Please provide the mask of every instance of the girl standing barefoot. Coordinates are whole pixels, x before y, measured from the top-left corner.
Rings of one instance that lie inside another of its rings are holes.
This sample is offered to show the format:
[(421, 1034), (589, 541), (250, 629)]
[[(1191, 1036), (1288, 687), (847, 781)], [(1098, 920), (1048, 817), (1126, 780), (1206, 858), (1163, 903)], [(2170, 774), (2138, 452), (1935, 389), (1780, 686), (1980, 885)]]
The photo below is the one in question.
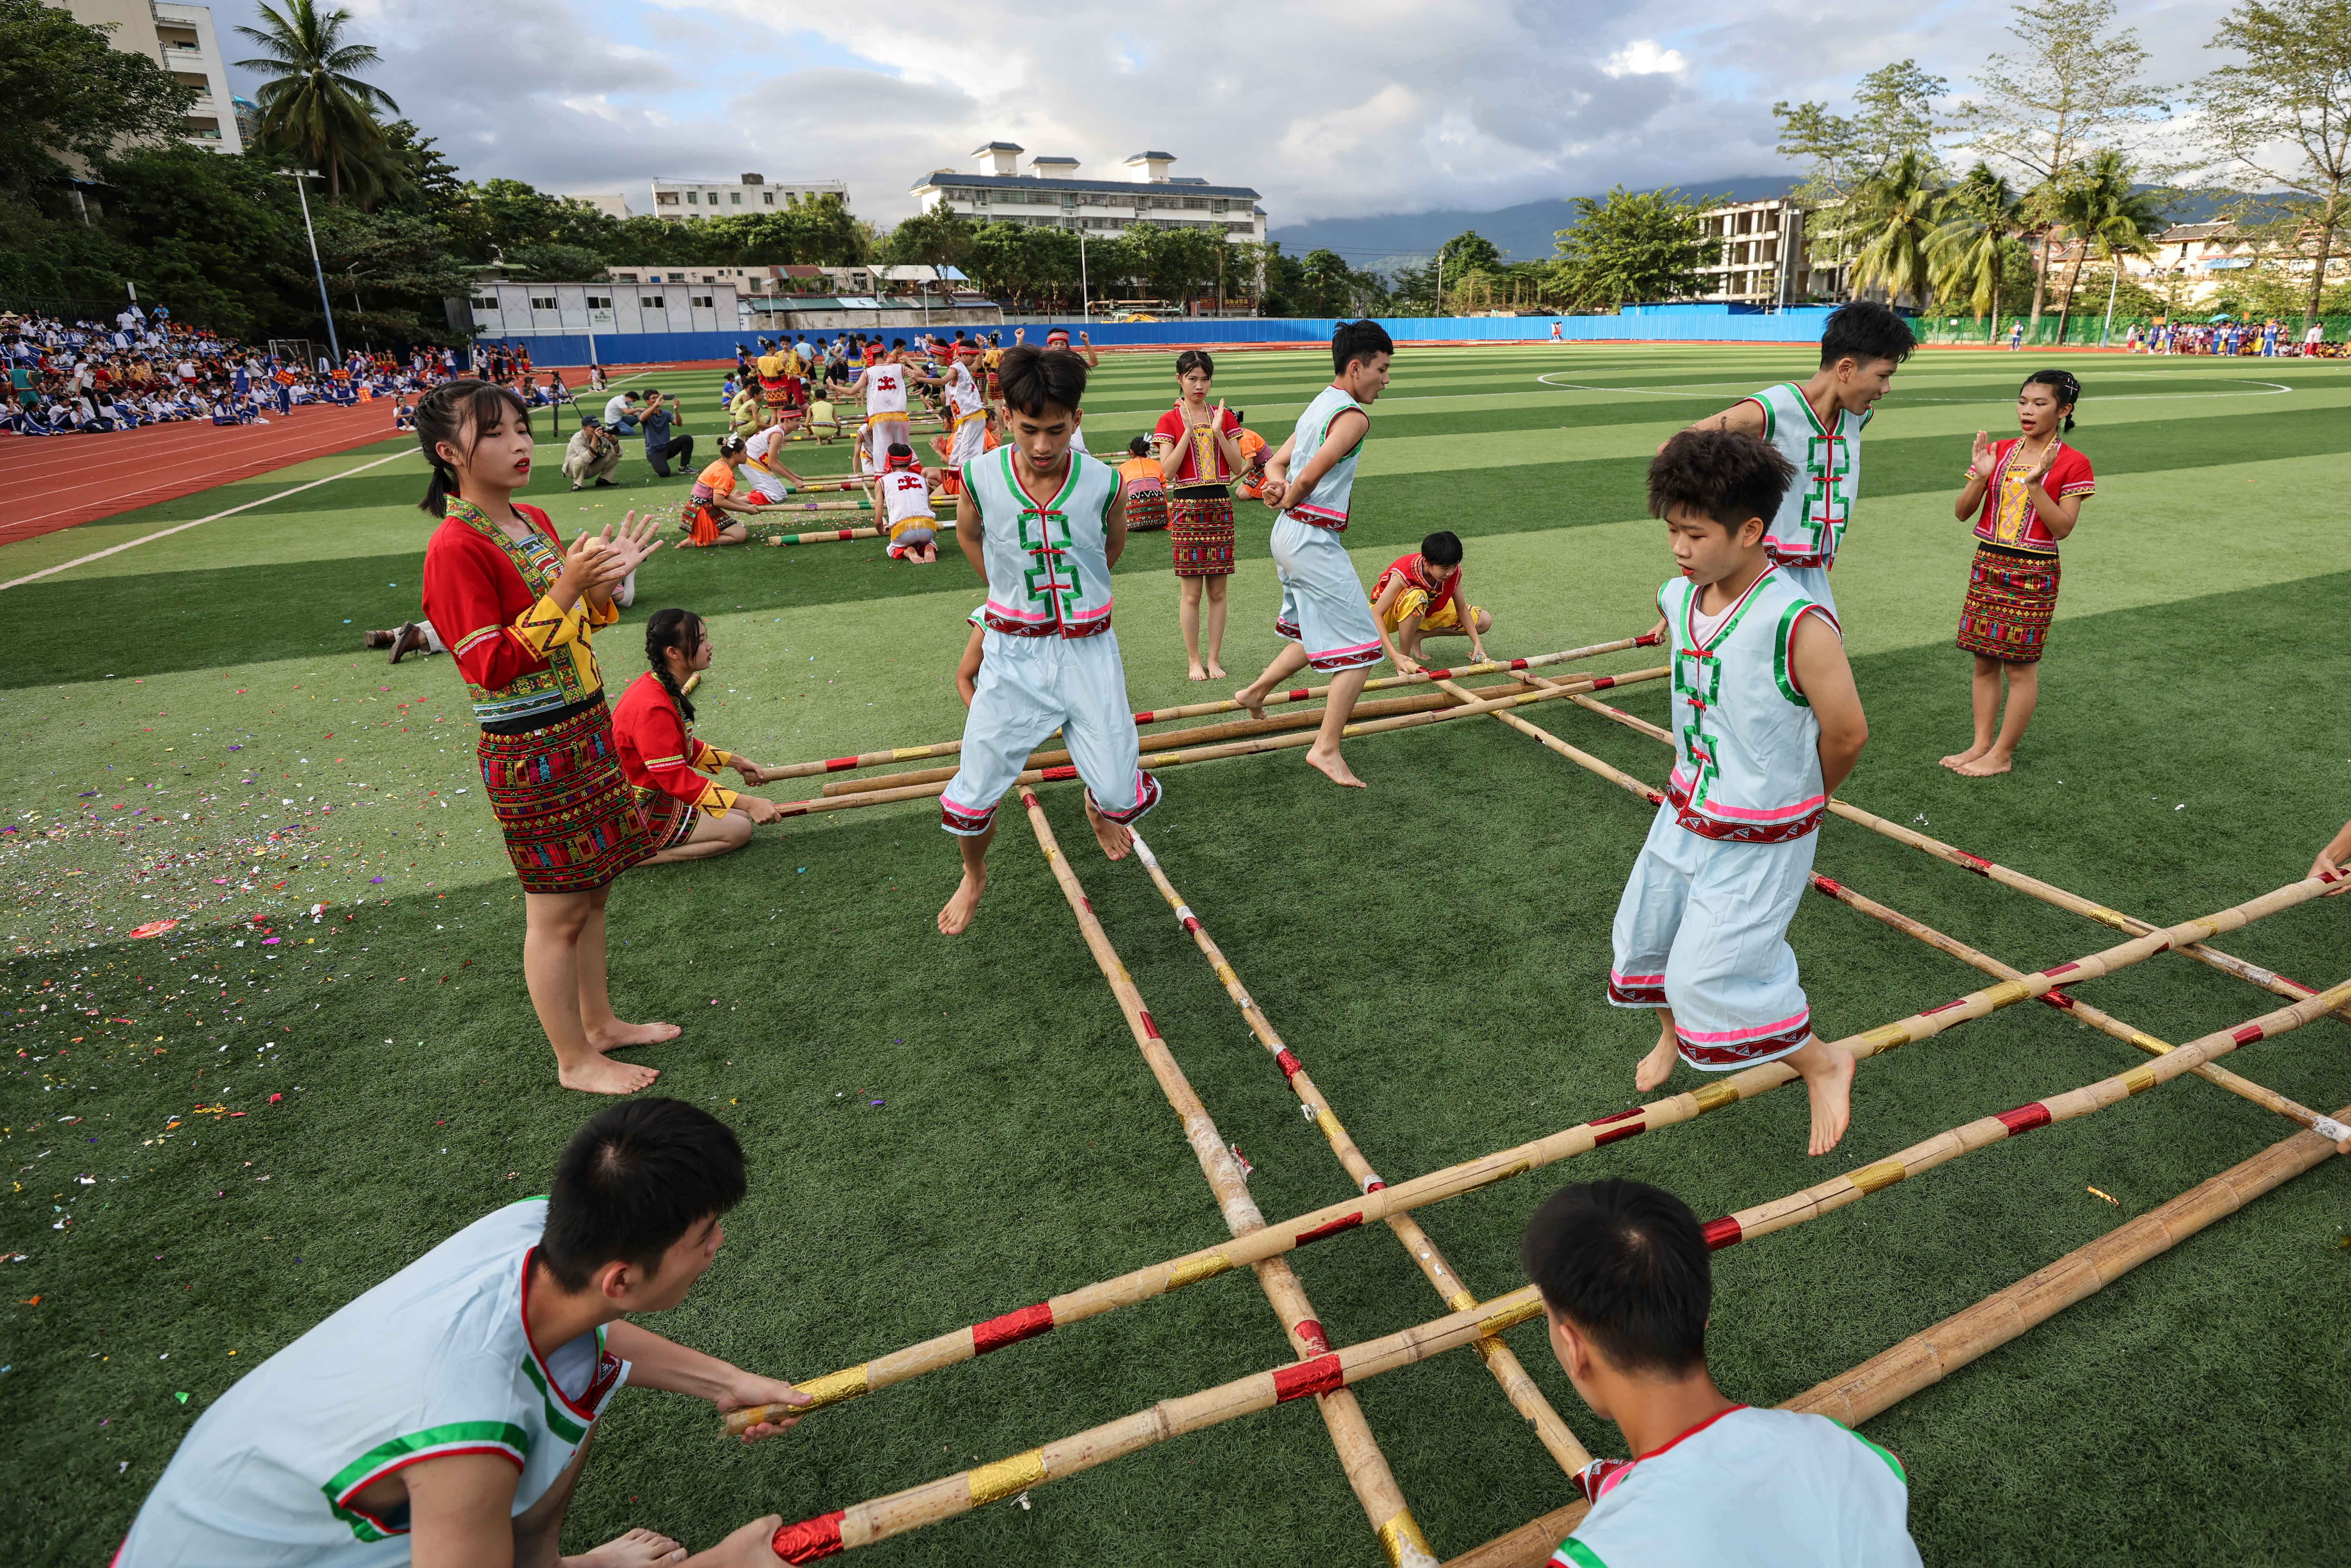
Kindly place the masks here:
[[(1234, 518), (1229, 486), (1234, 474), (1248, 465), (1237, 444), (1240, 420), (1219, 403), (1212, 407), (1207, 400), (1213, 381), (1213, 359), (1205, 350), (1188, 350), (1177, 357), (1176, 369), (1181, 395), (1173, 408), (1160, 418), (1152, 436), (1165, 483), (1174, 571), (1179, 580), (1179, 619), (1187, 656), (1189, 677), (1196, 681), (1225, 678), (1219, 654), (1227, 619), (1227, 582), (1234, 569)], [(1202, 597), (1207, 599), (1206, 646), (1202, 640)]]

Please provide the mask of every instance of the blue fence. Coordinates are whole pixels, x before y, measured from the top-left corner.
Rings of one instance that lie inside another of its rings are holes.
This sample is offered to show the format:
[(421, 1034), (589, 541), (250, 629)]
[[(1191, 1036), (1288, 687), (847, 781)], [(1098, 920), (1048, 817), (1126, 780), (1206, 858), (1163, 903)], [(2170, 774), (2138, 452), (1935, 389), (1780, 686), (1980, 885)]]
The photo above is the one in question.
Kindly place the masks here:
[[(1381, 319), (1395, 340), (1548, 341), (1555, 323), (1565, 340), (1816, 342), (1827, 309), (1805, 308), (1767, 314), (1719, 306), (1634, 307), (1614, 316)], [(1138, 323), (1062, 322), (1071, 332), (1085, 331), (1097, 347), (1212, 342), (1326, 343), (1340, 322), (1334, 319), (1224, 319)], [(609, 364), (729, 360), (737, 344), (755, 345), (758, 334), (747, 331), (642, 334), (599, 334), (592, 339), (595, 360)], [(529, 344), (534, 363), (541, 367), (586, 365), (591, 361), (590, 337), (548, 335), (496, 340)], [(1027, 341), (1041, 344), (1049, 326), (1026, 323)], [(886, 337), (914, 336), (914, 329), (880, 329)], [(831, 338), (831, 331), (808, 336)]]

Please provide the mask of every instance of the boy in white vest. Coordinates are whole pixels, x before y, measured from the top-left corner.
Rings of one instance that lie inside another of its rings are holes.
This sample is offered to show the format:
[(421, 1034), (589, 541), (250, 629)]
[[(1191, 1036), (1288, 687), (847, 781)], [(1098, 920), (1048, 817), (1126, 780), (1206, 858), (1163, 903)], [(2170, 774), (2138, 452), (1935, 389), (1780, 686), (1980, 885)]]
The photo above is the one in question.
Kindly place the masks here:
[[(558, 1161), (549, 1194), (496, 1209), (364, 1292), (234, 1384), (194, 1424), (147, 1499), (113, 1561), (117, 1568), (360, 1568), (360, 1564), (454, 1568), (496, 1563), (551, 1568), (594, 1427), (623, 1383), (693, 1395), (725, 1412), (773, 1403), (808, 1405), (808, 1396), (661, 1337), (631, 1319), (679, 1305), (725, 1240), (719, 1218), (746, 1195), (742, 1150), (733, 1133), (704, 1110), (656, 1097), (612, 1105), (576, 1134)], [(685, 1547), (639, 1529), (570, 1562), (603, 1568), (684, 1568)], [(690, 1563), (696, 1568), (772, 1563), (775, 1515), (746, 1525)], [(774, 1435), (797, 1423), (797, 1416), (749, 1427), (746, 1441)]]
[(1521, 1264), (1545, 1305), (1552, 1346), (1575, 1389), (1595, 1414), (1617, 1423), (1634, 1459), (1595, 1459), (1576, 1479), (1593, 1506), (1549, 1561), (1553, 1568), (1916, 1568), (1922, 1561), (1907, 1528), (1907, 1476), (1897, 1456), (1823, 1416), (1752, 1407), (1729, 1400), (1712, 1381), (1704, 1349), (1711, 1292), (1709, 1245), (1692, 1210), (1672, 1195), (1637, 1181), (1617, 1178), (1562, 1188), (1537, 1209), (1520, 1241)]
[(1816, 1037), (1786, 931), (1807, 884), (1827, 797), (1848, 776), (1866, 740), (1866, 726), (1834, 616), (1766, 557), (1767, 527), (1793, 476), (1786, 459), (1755, 435), (1693, 429), (1672, 437), (1650, 465), (1649, 509), (1665, 522), (1680, 576), (1663, 585), (1657, 601), (1672, 654), (1672, 727), (1677, 756), (1667, 791), (1614, 916), (1610, 1002), (1662, 1013), (1659, 1040), (1636, 1069), (1636, 1087), (1646, 1094), (1667, 1081), (1677, 1057), (1700, 1071), (1729, 1072), (1783, 1058), (1802, 1076), (1811, 1103), (1810, 1154), (1818, 1156), (1834, 1147), (1847, 1126), (1854, 1058)]
[(1087, 818), (1105, 855), (1115, 861), (1130, 852), (1130, 824), (1158, 801), (1161, 786), (1139, 768), (1140, 747), (1112, 620), (1111, 570), (1125, 543), (1123, 499), (1116, 471), (1072, 447), (1087, 377), (1085, 361), (1068, 350), (1017, 346), (1004, 354), (999, 384), (1008, 413), (1008, 442), (965, 467), (956, 534), (966, 556), (987, 582), (983, 653), (963, 737), (959, 768), (942, 796), (943, 827), (961, 840), (963, 880), (938, 916), (939, 931), (952, 936), (967, 929), (983, 892), (996, 808), (1036, 747), (1059, 727), (1084, 789)]
[(1859, 440), (1876, 404), (1890, 389), (1891, 378), (1917, 346), (1912, 329), (1890, 307), (1873, 301), (1855, 301), (1831, 313), (1823, 329), (1819, 368), (1807, 382), (1770, 387), (1688, 428), (1737, 431), (1760, 436), (1777, 449), (1799, 476), (1770, 519), (1765, 546), (1770, 556), (1811, 599), (1834, 612), (1829, 575), (1849, 523), (1859, 485)]
[(1324, 716), (1305, 760), (1339, 785), (1364, 788), (1341, 755), (1340, 741), (1372, 667), (1385, 656), (1405, 674), (1418, 671), (1375, 618), (1341, 537), (1348, 524), (1353, 481), (1369, 423), (1369, 406), (1387, 386), (1394, 343), (1375, 320), (1343, 322), (1331, 340), (1334, 376), (1301, 413), (1291, 436), (1267, 460), (1261, 499), (1280, 513), (1270, 543), (1283, 593), (1274, 629), (1288, 643), (1255, 681), (1236, 694), (1236, 701), (1259, 719), (1267, 696), (1304, 665), (1330, 677)]

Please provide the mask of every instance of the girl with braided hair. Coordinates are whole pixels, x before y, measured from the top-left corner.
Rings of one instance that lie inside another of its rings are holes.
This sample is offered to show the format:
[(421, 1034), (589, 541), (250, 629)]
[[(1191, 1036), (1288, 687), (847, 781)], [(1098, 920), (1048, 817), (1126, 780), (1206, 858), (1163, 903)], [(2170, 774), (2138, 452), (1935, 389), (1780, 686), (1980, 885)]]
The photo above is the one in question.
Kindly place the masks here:
[(2030, 374), (2018, 393), (2019, 437), (1994, 444), (1977, 432), (1971, 464), (1954, 509), (1959, 521), (1974, 516), (1978, 545), (1960, 617), (1957, 646), (1975, 655), (1972, 683), (1973, 745), (1941, 759), (1941, 765), (1969, 778), (2006, 773), (2037, 703), (2038, 671), (2059, 588), (2059, 545), (2076, 527), (2083, 501), (2095, 491), (2088, 457), (2062, 438), (2072, 430), (2082, 387), (2070, 371), (2045, 369)]
[(680, 608), (658, 610), (646, 623), (646, 652), (651, 669), (630, 686), (612, 712), (621, 765), (634, 789), (653, 864), (716, 857), (744, 847), (755, 824), (780, 820), (781, 810), (773, 801), (721, 788), (714, 776), (729, 767), (749, 786), (764, 782), (764, 770), (751, 759), (714, 748), (690, 732), (695, 711), (686, 689), (695, 675), (710, 665), (715, 650), (702, 617)]

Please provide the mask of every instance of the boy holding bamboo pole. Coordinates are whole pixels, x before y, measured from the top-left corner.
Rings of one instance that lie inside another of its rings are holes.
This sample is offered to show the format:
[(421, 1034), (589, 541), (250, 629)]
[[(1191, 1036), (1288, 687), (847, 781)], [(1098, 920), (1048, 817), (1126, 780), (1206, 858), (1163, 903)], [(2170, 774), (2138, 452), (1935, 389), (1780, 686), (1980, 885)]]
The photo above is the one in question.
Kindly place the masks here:
[(1850, 772), (1866, 740), (1866, 725), (1834, 616), (1767, 558), (1767, 527), (1794, 474), (1786, 458), (1750, 434), (1694, 428), (1675, 435), (1653, 461), (1648, 476), (1650, 511), (1665, 520), (1680, 575), (1659, 590), (1658, 604), (1672, 651), (1672, 712), (1677, 766), (1614, 915), (1608, 999), (1615, 1006), (1660, 1011), (1660, 1038), (1635, 1071), (1643, 1093), (1665, 1083), (1678, 1058), (1703, 1072), (1729, 1072), (1783, 1058), (1804, 1079), (1811, 1107), (1810, 1154), (1834, 1149), (1847, 1126), (1853, 1057), (1817, 1038), (1785, 933), (1808, 883), (1826, 799)]
[(1576, 1479), (1593, 1506), (1550, 1560), (1552, 1568), (1653, 1568), (1701, 1563), (1716, 1568), (1918, 1567), (1922, 1560), (1907, 1529), (1907, 1476), (1896, 1455), (1823, 1416), (1752, 1407), (1729, 1400), (1712, 1381), (1704, 1347), (1711, 1301), (1710, 1256), (1703, 1228), (1685, 1203), (1653, 1186), (1619, 1178), (1564, 1187), (1538, 1208), (1521, 1239), (1521, 1263), (1542, 1300), (1553, 1350), (1573, 1385), (1594, 1413), (1619, 1425), (1633, 1460), (1595, 1459)]

